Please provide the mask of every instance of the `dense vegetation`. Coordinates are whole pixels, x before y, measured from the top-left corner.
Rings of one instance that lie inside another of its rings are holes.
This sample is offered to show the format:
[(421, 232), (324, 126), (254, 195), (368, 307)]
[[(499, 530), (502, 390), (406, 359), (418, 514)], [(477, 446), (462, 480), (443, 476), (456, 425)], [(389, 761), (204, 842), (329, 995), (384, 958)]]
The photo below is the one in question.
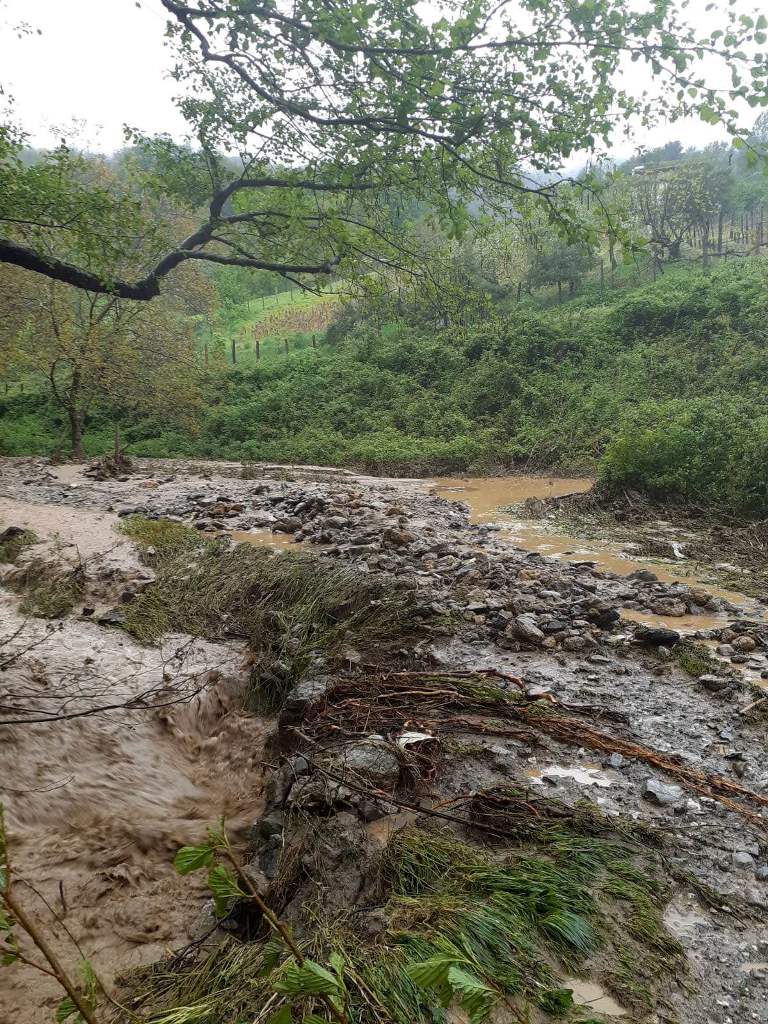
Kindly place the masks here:
[[(0, 454), (96, 455), (121, 440), (133, 454), (346, 464), (389, 473), (488, 472), (521, 465), (597, 470), (609, 488), (640, 488), (654, 496), (754, 513), (768, 511), (762, 465), (768, 426), (760, 413), (764, 344), (768, 113), (747, 125), (730, 104), (766, 107), (768, 19), (723, 11), (706, 37), (674, 1), (639, 16), (624, 0), (523, 2), (524, 46), (516, 13), (483, 0), (422, 23), (409, 0), (398, 0), (373, 17), (373, 7), (333, 0), (322, 18), (303, 0), (291, 11), (224, 0), (163, 1), (181, 96), (178, 102), (196, 145), (129, 132), (125, 151), (104, 157), (61, 146), (31, 152), (25, 132), (9, 115), (0, 136)], [(607, 156), (616, 128), (693, 116), (726, 129), (730, 140), (688, 153), (675, 142), (616, 167)], [(624, 54), (654, 73), (655, 90), (634, 97), (622, 89)], [(576, 152), (590, 157), (572, 178), (562, 167)], [(711, 86), (717, 64), (730, 71), (730, 89)]]
[[(654, 495), (757, 512), (768, 510), (768, 416), (762, 408), (768, 374), (768, 262), (755, 258), (719, 264), (709, 275), (690, 269), (669, 270), (654, 283), (602, 293), (597, 285), (563, 305), (483, 301), (462, 327), (434, 328), (418, 310), (384, 303), (344, 307), (316, 350), (300, 336), (287, 356), (269, 348), (259, 363), (244, 352), (235, 366), (213, 360), (203, 379), (204, 400), (194, 433), (166, 431), (159, 417), (141, 419), (124, 432), (130, 451), (138, 455), (209, 457), (346, 464), (392, 473), (489, 472), (528, 462), (540, 467), (599, 470), (609, 484), (643, 488)], [(53, 452), (58, 440), (57, 412), (44, 393), (11, 394), (0, 402), (0, 450), (6, 454)], [(111, 409), (105, 403), (94, 418), (86, 443), (93, 454), (112, 444)]]

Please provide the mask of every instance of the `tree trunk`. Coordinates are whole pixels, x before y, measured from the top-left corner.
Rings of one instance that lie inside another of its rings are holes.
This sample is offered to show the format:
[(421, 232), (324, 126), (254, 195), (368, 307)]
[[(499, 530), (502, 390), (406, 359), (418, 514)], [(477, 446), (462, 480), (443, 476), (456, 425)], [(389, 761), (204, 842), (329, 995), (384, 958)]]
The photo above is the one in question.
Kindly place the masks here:
[(83, 461), (82, 441), (84, 424), (84, 412), (80, 406), (81, 377), (79, 369), (75, 369), (72, 375), (66, 408), (70, 426), (71, 458), (75, 461)]
[(68, 413), (70, 428), (71, 457), (74, 461), (79, 462), (83, 461), (83, 450), (82, 446), (83, 428), (83, 418), (81, 413), (77, 409), (69, 408)]

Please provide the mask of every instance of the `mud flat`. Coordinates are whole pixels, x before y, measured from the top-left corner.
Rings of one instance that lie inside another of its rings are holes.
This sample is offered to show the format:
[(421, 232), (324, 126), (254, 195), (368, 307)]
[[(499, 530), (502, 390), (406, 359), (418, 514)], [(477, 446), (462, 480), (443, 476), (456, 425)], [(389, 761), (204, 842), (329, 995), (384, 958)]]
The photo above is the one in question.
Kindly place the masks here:
[[(410, 952), (493, 923), (493, 892), (540, 893), (524, 923), (515, 917), (518, 969), (513, 981), (509, 951), (474, 939), (477, 964), (490, 957), (514, 1013), (546, 1022), (561, 990), (571, 991), (565, 1020), (704, 1023), (763, 1021), (768, 988), (765, 703), (734, 662), (714, 661), (699, 640), (727, 646), (759, 675), (764, 626), (752, 607), (683, 580), (667, 579), (642, 559), (625, 574), (584, 555), (531, 549), (490, 507), (480, 513), (461, 489), (430, 494), (430, 484), (286, 468), (243, 480), (236, 466), (152, 462), (122, 481), (93, 481), (76, 469), (51, 469), (38, 460), (6, 460), (0, 478), (2, 522), (37, 534), (6, 569), (2, 594), (0, 780), (17, 868), (47, 899), (107, 979), (189, 944), (224, 977), (238, 951), (239, 984), (219, 1001), (192, 986), (194, 957), (159, 987), (148, 974), (120, 990), (145, 1019), (174, 1005), (207, 1005), (193, 1020), (258, 1020), (266, 999), (258, 983), (259, 923), (231, 913), (217, 930), (202, 885), (175, 877), (170, 864), (176, 845), (202, 838), (207, 822), (226, 812), (237, 850), (276, 910), (308, 944), (330, 934), (345, 956), (361, 1020), (370, 1020), (371, 986), (394, 962), (402, 975)], [(25, 566), (42, 557), (80, 575), (69, 611), (48, 620), (23, 610)], [(0, 1020), (49, 1020), (56, 993), (25, 967), (4, 968)], [(184, 562), (163, 557), (157, 544), (136, 544), (114, 529), (122, 520), (183, 525)], [(333, 573), (348, 595), (333, 613), (348, 632), (311, 626), (329, 608), (320, 583)], [(224, 567), (238, 584), (219, 586), (215, 607), (200, 609), (200, 575)], [(245, 533), (283, 541), (275, 554), (225, 538)], [(152, 642), (138, 642), (136, 624), (153, 622), (175, 625)], [(554, 937), (547, 915), (554, 908), (578, 930)], [(251, 618), (258, 597), (268, 580), (272, 604)], [(413, 1021), (432, 1012), (401, 993)], [(176, 628), (186, 606), (198, 609), (188, 631)], [(664, 618), (643, 627), (622, 612)], [(295, 594), (312, 593), (312, 611)]]

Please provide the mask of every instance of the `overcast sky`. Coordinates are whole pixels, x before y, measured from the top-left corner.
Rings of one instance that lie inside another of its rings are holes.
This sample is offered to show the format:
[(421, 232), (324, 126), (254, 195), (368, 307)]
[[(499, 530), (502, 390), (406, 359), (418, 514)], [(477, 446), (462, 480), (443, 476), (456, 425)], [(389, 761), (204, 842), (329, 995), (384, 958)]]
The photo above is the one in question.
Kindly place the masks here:
[[(167, 132), (179, 138), (185, 134), (184, 123), (172, 103), (176, 85), (167, 78), (171, 58), (164, 39), (165, 15), (158, 0), (142, 0), (140, 9), (130, 0), (0, 0), (0, 85), (13, 97), (16, 117), (39, 146), (52, 143), (63, 126), (71, 138), (71, 124), (78, 122), (78, 141), (96, 150), (110, 151), (122, 145), (124, 123), (149, 132)], [(725, 137), (723, 131), (697, 120), (673, 125), (664, 124), (636, 136), (637, 142), (652, 147), (678, 137), (686, 146), (699, 146)], [(711, 18), (704, 10), (710, 0), (691, 0), (689, 10), (701, 30)], [(25, 20), (42, 33), (17, 38), (9, 27)], [(745, 107), (745, 125), (754, 121), (754, 113)], [(641, 74), (639, 64), (630, 64), (629, 74)], [(621, 156), (627, 155), (633, 147), (621, 144)], [(646, 76), (638, 80), (638, 89), (647, 83)], [(753, 4), (743, 2), (745, 12)]]

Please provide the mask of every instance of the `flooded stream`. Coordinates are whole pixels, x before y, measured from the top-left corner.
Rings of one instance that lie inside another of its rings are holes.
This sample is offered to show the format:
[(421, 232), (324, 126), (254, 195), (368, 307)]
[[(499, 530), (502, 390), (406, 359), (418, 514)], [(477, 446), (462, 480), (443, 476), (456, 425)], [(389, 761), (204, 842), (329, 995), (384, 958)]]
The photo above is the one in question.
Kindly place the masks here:
[[(498, 534), (523, 550), (534, 551), (546, 556), (577, 562), (592, 562), (597, 569), (623, 576), (642, 570), (652, 570), (661, 582), (679, 582), (695, 586), (729, 603), (749, 609), (755, 616), (764, 617), (764, 611), (754, 609), (755, 602), (742, 593), (718, 587), (681, 572), (675, 572), (672, 563), (628, 557), (619, 544), (596, 540), (589, 540), (558, 532), (549, 532), (539, 521), (523, 520), (512, 512), (501, 511), (504, 507), (522, 502), (529, 498), (543, 499), (587, 492), (594, 482), (586, 477), (563, 478), (524, 475), (513, 477), (491, 478), (445, 478), (433, 482), (430, 489), (437, 495), (450, 500), (462, 501), (470, 506), (472, 523), (495, 523), (502, 527)], [(731, 616), (726, 612), (676, 616), (662, 615), (630, 609), (622, 609), (623, 618), (645, 624), (663, 625), (684, 633), (720, 628), (727, 624)]]

